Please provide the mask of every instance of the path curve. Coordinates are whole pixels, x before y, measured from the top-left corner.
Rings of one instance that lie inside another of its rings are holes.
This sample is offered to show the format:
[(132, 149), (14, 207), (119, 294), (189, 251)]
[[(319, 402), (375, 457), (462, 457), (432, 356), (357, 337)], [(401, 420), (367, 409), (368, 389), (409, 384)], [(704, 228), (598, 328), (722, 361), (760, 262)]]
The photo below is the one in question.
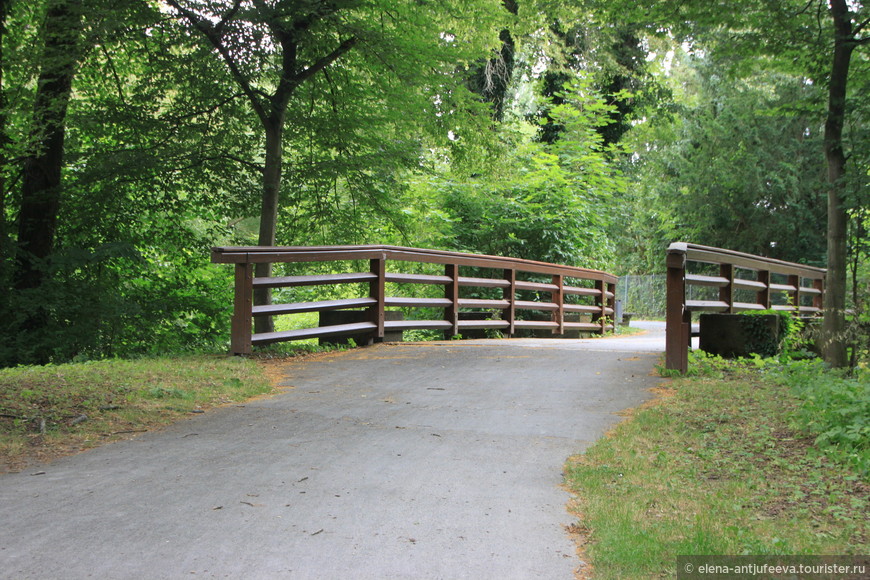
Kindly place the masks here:
[(564, 527), (573, 520), (566, 510), (568, 495), (560, 486), (565, 458), (588, 447), (619, 419), (617, 413), (653, 397), (648, 390), (659, 382), (652, 372), (663, 351), (642, 346), (651, 333), (637, 337), (562, 341), (514, 340), (382, 345), (289, 363), (284, 368), (286, 390), (277, 396), (214, 410), (164, 429), (20, 473), (0, 475), (0, 578), (64, 578), (153, 579), (164, 578), (415, 579), (571, 579), (579, 561)]

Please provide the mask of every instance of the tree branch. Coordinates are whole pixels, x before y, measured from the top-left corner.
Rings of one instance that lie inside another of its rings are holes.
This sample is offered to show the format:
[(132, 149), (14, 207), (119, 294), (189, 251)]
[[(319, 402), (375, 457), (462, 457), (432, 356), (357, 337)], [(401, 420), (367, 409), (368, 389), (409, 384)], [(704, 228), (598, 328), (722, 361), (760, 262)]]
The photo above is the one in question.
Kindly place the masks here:
[(359, 40), (354, 36), (344, 41), (329, 54), (317, 60), (311, 65), (296, 74), (296, 46), (289, 37), (285, 37), (281, 40), (284, 53), (284, 63), (280, 82), (272, 98), (273, 111), (283, 111), (293, 92), (307, 80), (330, 65), (355, 46)]
[[(224, 42), (222, 32), (205, 19), (200, 17), (194, 12), (184, 7), (176, 0), (166, 0), (167, 4), (175, 9), (208, 39), (221, 56), (234, 79), (250, 102), (256, 114), (265, 125), (268, 119), (268, 112), (260, 99), (263, 95), (261, 91), (256, 90), (243, 73)], [(226, 24), (226, 20), (221, 20), (222, 26)], [(229, 13), (235, 13), (232, 8)]]
[[(856, 25), (856, 26), (853, 30), (853, 34), (857, 37), (861, 32), (864, 28), (870, 25), (870, 18), (868, 18), (863, 21)], [(858, 39), (859, 42), (863, 42), (867, 39)]]
[(317, 60), (316, 62), (296, 76), (296, 85), (300, 84), (317, 73), (324, 69), (353, 48), (357, 44), (358, 40), (355, 36), (344, 41), (334, 50), (329, 54)]
[(817, 0), (808, 0), (804, 7), (798, 11), (797, 10), (796, 15), (800, 15), (806, 13), (812, 5)]
[(204, 157), (200, 158), (204, 161), (227, 159), (233, 161), (262, 175), (265, 169), (264, 165), (245, 160), (229, 153), (220, 153), (216, 155)]
[(241, 0), (234, 0), (234, 3), (230, 10), (224, 15), (218, 23), (214, 25), (215, 30), (219, 35), (223, 35), (223, 29), (227, 22), (233, 18), (239, 10), (241, 5)]
[(124, 94), (123, 87), (115, 66), (111, 55), (104, 45), (100, 44), (100, 49), (106, 59), (108, 65), (115, 83), (118, 96), (122, 103), (126, 105), (126, 100)]
[(205, 114), (212, 114), (221, 107), (244, 95), (244, 93), (235, 93), (203, 109), (196, 110), (180, 115), (168, 115), (164, 117), (164, 121), (178, 122), (186, 119), (190, 119)]

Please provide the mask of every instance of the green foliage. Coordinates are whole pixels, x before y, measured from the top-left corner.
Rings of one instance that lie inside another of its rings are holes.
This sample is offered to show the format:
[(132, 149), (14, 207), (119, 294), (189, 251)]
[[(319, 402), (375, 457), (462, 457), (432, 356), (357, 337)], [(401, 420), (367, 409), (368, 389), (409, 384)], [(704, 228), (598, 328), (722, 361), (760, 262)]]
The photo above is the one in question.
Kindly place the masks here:
[(619, 173), (608, 160), (609, 151), (595, 128), (607, 124), (612, 110), (587, 82), (578, 82), (566, 88), (561, 105), (552, 107), (551, 114), (565, 128), (562, 137), (550, 146), (528, 140), (530, 133), (520, 143), (511, 159), (513, 168), (510, 175), (485, 173), (462, 180), (449, 180), (435, 186), (442, 199), (443, 218), (450, 226), (440, 245), (461, 251), (508, 256), (573, 265), (596, 265), (603, 270), (611, 258), (611, 249), (605, 231), (611, 215), (610, 201), (615, 192), (620, 191), (625, 185)]
[[(819, 154), (821, 143), (820, 121), (809, 107), (819, 97), (818, 88), (807, 84), (799, 77), (760, 71), (741, 79), (728, 78), (725, 65), (708, 55), (702, 58), (687, 55), (678, 49), (671, 68), (672, 82), (681, 84), (678, 107), (635, 128), (629, 136), (637, 153), (626, 171), (638, 184), (627, 201), (631, 210), (619, 224), (628, 234), (619, 238), (630, 269), (653, 271), (663, 268), (660, 249), (676, 239), (809, 264), (824, 264), (825, 240), (819, 233), (825, 229), (825, 204), (821, 194), (825, 175)], [(630, 250), (641, 247), (641, 253)]]
[[(811, 356), (807, 349), (809, 345), (808, 338), (804, 332), (805, 324), (802, 319), (789, 311), (767, 310), (749, 311), (742, 313), (746, 318), (743, 327), (750, 337), (746, 350), (764, 358), (780, 355), (784, 361), (799, 357)], [(775, 316), (777, 321), (775, 334), (763, 317)]]
[[(286, 108), (277, 244), (391, 243), (506, 255), (612, 270), (650, 272), (662, 269), (661, 250), (676, 237), (811, 263), (823, 262), (819, 107), (828, 59), (797, 0), (777, 5), (740, 0), (741, 10), (724, 12), (694, 0), (673, 8), (654, 2), (519, 3), (518, 12), (499, 0), (447, 1), (421, 7), (416, 0), (281, 3), (289, 12), (269, 12), (246, 0), (233, 12), (228, 3), (178, 1), (226, 18), (230, 46), (251, 94), (199, 33), (154, 2), (113, 4), (100, 0), (89, 4), (86, 52), (77, 71), (68, 116), (61, 204), (54, 254), (41, 266), (50, 280), (36, 291), (0, 293), (0, 329), (17, 339), (0, 345), (0, 364), (94, 358), (223, 347), (229, 321), (231, 271), (207, 264), (209, 246), (256, 243), (265, 163), (261, 118), (253, 103), (278, 90), (285, 47), (273, 41), (267, 19), (304, 24), (292, 42), (298, 79)], [(31, 122), (46, 2), (11, 2), (4, 29), (0, 97), (0, 285), (10, 289), (20, 200), (21, 160), (38, 135)], [(847, 200), (854, 224), (865, 225), (863, 192), (868, 178), (865, 66), (852, 76), (846, 141), (855, 170), (849, 172)], [(866, 297), (858, 291), (851, 304), (856, 361), (866, 352)], [(866, 228), (851, 228), (856, 292), (866, 286)], [(501, 112), (467, 87), (473, 81), (499, 84)], [(316, 64), (351, 38), (356, 44), (326, 68)], [(306, 299), (308, 289), (283, 290), (280, 299)], [(311, 6), (323, 8), (312, 23), (297, 18)], [(691, 32), (694, 44), (676, 44)]]
[(797, 359), (784, 356), (778, 358), (757, 356), (750, 359), (728, 360), (699, 351), (691, 351), (688, 371), (685, 376), (721, 379), (746, 376), (747, 372), (753, 372), (763, 381), (772, 381), (787, 386), (796, 403), (788, 418), (791, 427), (802, 433), (815, 438), (815, 444), (819, 450), (838, 462), (848, 465), (866, 478), (870, 475), (870, 374), (866, 368), (857, 369), (850, 375), (838, 370), (829, 368), (821, 359), (802, 357)]
[(722, 377), (724, 373), (724, 369), (729, 365), (729, 361), (718, 355), (710, 354), (700, 350), (690, 350), (688, 353), (688, 367), (686, 373), (681, 373), (679, 370), (667, 369), (662, 365), (658, 365), (657, 370), (661, 376), (669, 378), (677, 378), (682, 376), (691, 377)]
[(852, 211), (850, 218), (850, 235), (849, 240), (851, 259), (849, 266), (850, 290), (850, 309), (847, 313), (847, 339), (851, 347), (851, 367), (870, 364), (870, 258), (870, 208), (864, 208)]
[(778, 370), (777, 376), (795, 392), (802, 402), (793, 418), (794, 425), (801, 430), (812, 434), (818, 447), (838, 460), (853, 467), (866, 477), (870, 477), (870, 373), (865, 369), (860, 370), (850, 377), (829, 369), (819, 360), (794, 361)]
[[(164, 243), (175, 239), (177, 246), (147, 244), (144, 238), (131, 237), (130, 243), (101, 243), (93, 251), (77, 249), (79, 242), (57, 251), (47, 267), (48, 281), (39, 288), (10, 294), (2, 305), (5, 315), (0, 323), (7, 334), (17, 336), (18, 340), (0, 344), (0, 364), (11, 365), (48, 359), (57, 362), (172, 352), (213, 351), (222, 347), (229, 325), (229, 309), (232, 302), (231, 272), (208, 264), (208, 244), (190, 226), (165, 224), (168, 229), (148, 232), (156, 241), (162, 233)], [(28, 319), (34, 312), (43, 316), (43, 324), (35, 328), (28, 327)], [(130, 225), (154, 226), (154, 221)]]
[[(210, 246), (254, 242), (263, 174), (262, 136), (251, 130), (259, 121), (212, 48), (151, 2), (114, 7), (97, 2), (88, 15), (90, 49), (76, 74), (74, 96), (67, 118), (66, 163), (55, 253), (41, 266), (49, 281), (31, 292), (3, 293), (0, 309), (3, 330), (18, 340), (0, 345), (0, 365), (135, 355), (144, 353), (212, 349), (226, 341), (231, 303), (231, 271), (208, 264)], [(400, 210), (405, 200), (407, 172), (418, 167), (424, 144), (448, 145), (447, 130), (462, 132), (465, 142), (480, 145), (481, 109), (453, 72), (497, 44), (485, 25), (501, 23), (498, 2), (483, 0), (472, 5), (440, 3), (438, 13), (420, 11), (414, 1), (351, 3), (309, 30), (296, 55), (303, 64), (333, 50), (340, 40), (354, 35), (360, 43), (341, 63), (300, 88), (288, 108), (284, 143), (293, 156), (285, 168), (280, 243), (293, 244), (390, 242), (411, 222)], [(39, 25), (44, 2), (15, 2), (6, 22), (13, 32), (3, 37), (2, 88), (0, 135), (4, 136), (0, 186), (0, 256), (4, 263), (0, 276), (4, 289), (11, 284), (18, 200), (17, 160), (30, 139), (29, 113), (39, 64)], [(247, 5), (229, 25), (250, 42), (233, 48), (250, 56), (243, 63), (253, 87), (269, 92), (279, 60), (266, 30), (242, 24), (257, 15)], [(476, 29), (454, 15), (474, 16)], [(216, 2), (208, 8), (227, 10)]]

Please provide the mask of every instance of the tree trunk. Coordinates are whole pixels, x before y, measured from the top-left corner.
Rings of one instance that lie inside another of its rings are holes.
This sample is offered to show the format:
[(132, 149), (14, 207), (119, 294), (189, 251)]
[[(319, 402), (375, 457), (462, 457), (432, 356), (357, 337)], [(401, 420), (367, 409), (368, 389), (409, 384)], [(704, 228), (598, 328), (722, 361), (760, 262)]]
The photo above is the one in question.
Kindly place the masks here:
[[(503, 120), (507, 94), (515, 66), (515, 56), (516, 44), (509, 30), (505, 29), (499, 32), (499, 39), (502, 43), (498, 56), (478, 65), (471, 75), (468, 81), (470, 90), (482, 96), (485, 101), (492, 103), (493, 107), (492, 117), (499, 122)], [(503, 7), (514, 16), (518, 14), (518, 0), (503, 0)]]
[[(9, 234), (6, 216), (6, 176), (9, 162), (8, 151), (10, 140), (7, 132), (6, 93), (3, 81), (3, 71), (5, 64), (3, 47), (6, 34), (6, 21), (10, 6), (12, 0), (0, 0), (0, 262), (6, 264), (7, 252), (9, 245)], [(4, 275), (0, 280), (0, 284), (4, 284), (9, 281)]]
[(44, 276), (44, 261), (52, 253), (61, 198), (60, 188), (65, 132), (65, 120), (73, 79), (78, 61), (82, 26), (82, 9), (80, 0), (53, 0), (47, 9), (44, 35), (45, 41), (42, 66), (37, 85), (31, 134), (32, 149), (24, 161), (19, 219), (17, 264), (14, 285), (19, 290), (40, 287)]
[[(258, 245), (263, 246), (274, 246), (276, 242), (276, 235), (281, 178), (283, 147), (282, 140), (283, 136), (284, 114), (281, 112), (270, 116), (264, 123), (266, 138), (265, 161), (263, 176), (263, 188)], [(255, 333), (274, 332), (274, 327), (272, 316), (255, 317)], [(269, 288), (263, 288), (254, 290), (254, 304), (259, 305), (271, 304), (271, 293)], [(266, 277), (271, 276), (271, 263), (260, 263), (255, 266), (255, 277)]]
[(830, 7), (834, 25), (834, 48), (829, 89), (829, 103), (824, 135), (824, 147), (828, 170), (828, 186), (827, 207), (828, 215), (827, 238), (827, 274), (821, 346), (824, 360), (834, 367), (847, 366), (845, 339), (845, 306), (847, 279), (847, 232), (848, 218), (843, 196), (844, 179), (846, 172), (846, 159), (843, 149), (842, 136), (845, 116), (847, 85), (851, 57), (854, 46), (850, 14), (846, 0), (831, 0)]

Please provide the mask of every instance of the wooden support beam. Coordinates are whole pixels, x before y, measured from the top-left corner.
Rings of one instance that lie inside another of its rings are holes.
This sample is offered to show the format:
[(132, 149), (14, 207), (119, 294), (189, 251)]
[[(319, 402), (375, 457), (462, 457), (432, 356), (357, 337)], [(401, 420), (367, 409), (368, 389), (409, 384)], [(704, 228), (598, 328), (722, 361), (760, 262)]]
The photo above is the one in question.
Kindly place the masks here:
[(727, 284), (719, 288), (719, 300), (728, 304), (728, 313), (734, 313), (734, 266), (731, 264), (720, 264), (720, 277), (721, 277), (727, 280)]
[(369, 293), (369, 297), (377, 301), (369, 310), (371, 315), (370, 319), (375, 325), (375, 330), (372, 337), (374, 342), (383, 342), (384, 337), (385, 305), (385, 283), (386, 261), (385, 257), (370, 259), (370, 272), (376, 276), (369, 284), (370, 289)]
[(794, 309), (794, 313), (799, 313), (801, 305), (801, 277), (795, 274), (788, 277), (788, 284), (794, 287), (794, 291), (789, 292), (789, 300), (790, 304)]
[[(682, 373), (686, 373), (688, 366), (688, 348), (691, 335), (690, 329), (691, 321), (691, 315), (685, 307), (686, 300), (685, 277), (686, 255), (682, 253), (669, 253), (667, 257), (666, 298), (666, 369), (677, 370)], [(687, 314), (689, 316), (688, 325), (685, 319)]]
[(771, 274), (769, 270), (761, 270), (757, 272), (757, 281), (764, 284), (766, 286), (757, 292), (756, 303), (762, 305), (763, 309), (770, 309), (771, 304), (770, 281)]
[(452, 281), (445, 285), (445, 297), (451, 301), (451, 305), (445, 309), (445, 318), (451, 325), (450, 329), (445, 331), (445, 339), (451, 339), (459, 334), (459, 266), (456, 264), (447, 264), (445, 267), (445, 274)]
[(556, 304), (559, 308), (551, 313), (551, 317), (552, 321), (557, 323), (558, 327), (553, 329), (553, 334), (564, 335), (564, 311), (563, 276), (559, 275), (554, 275), (552, 278), (552, 282), (556, 289), (551, 292), (551, 302)]
[(253, 278), (253, 265), (249, 263), (236, 263), (235, 268), (235, 275), (234, 308), (231, 323), (231, 352), (235, 355), (246, 355), (252, 353), (252, 338)]
[(504, 277), (509, 283), (507, 287), (503, 289), (503, 298), (508, 301), (509, 305), (504, 312), (504, 316), (508, 322), (507, 335), (511, 336), (515, 334), (516, 310), (516, 270), (512, 269), (504, 269)]

